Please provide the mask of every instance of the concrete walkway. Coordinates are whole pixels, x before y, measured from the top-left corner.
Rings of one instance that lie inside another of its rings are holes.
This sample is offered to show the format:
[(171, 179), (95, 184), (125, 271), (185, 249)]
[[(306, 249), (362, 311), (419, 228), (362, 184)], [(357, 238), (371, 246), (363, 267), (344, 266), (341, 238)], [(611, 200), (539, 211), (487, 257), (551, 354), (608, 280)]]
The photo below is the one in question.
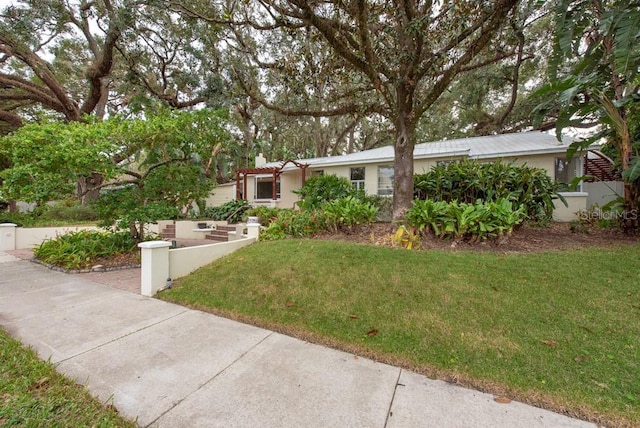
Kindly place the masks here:
[(74, 378), (102, 401), (111, 401), (123, 416), (137, 420), (140, 426), (167, 427), (549, 427), (595, 427), (591, 424), (516, 402), (500, 404), (490, 395), (432, 380), (408, 371), (309, 343), (269, 331), (96, 283), (84, 276), (62, 274), (0, 252), (0, 324), (13, 336), (36, 349), (43, 359), (51, 358), (61, 372)]

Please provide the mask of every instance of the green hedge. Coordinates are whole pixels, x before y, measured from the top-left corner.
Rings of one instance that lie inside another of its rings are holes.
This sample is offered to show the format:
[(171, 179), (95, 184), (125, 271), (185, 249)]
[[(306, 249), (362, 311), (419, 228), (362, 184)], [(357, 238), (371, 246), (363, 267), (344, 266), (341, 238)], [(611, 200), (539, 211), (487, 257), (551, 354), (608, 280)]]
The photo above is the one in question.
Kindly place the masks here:
[(554, 207), (553, 199), (557, 198), (558, 186), (543, 169), (503, 162), (480, 163), (476, 160), (464, 160), (434, 167), (427, 173), (414, 176), (414, 197), (421, 200), (430, 199), (439, 201), (475, 204), (479, 200), (485, 202), (493, 202), (503, 199), (510, 201), (516, 210), (522, 207), (528, 219), (538, 222), (546, 222), (551, 220)]

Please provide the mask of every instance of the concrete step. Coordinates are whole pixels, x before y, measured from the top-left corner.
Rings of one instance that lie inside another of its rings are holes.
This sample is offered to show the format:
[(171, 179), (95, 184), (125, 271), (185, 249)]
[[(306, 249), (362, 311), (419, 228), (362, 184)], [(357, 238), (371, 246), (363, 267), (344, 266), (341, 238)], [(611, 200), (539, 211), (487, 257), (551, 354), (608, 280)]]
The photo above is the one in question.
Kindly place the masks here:
[(228, 240), (228, 236), (214, 235), (207, 235), (206, 234), (205, 239), (218, 242), (227, 242)]
[(176, 234), (175, 225), (168, 225), (161, 230), (160, 235), (163, 239), (171, 238), (175, 238)]

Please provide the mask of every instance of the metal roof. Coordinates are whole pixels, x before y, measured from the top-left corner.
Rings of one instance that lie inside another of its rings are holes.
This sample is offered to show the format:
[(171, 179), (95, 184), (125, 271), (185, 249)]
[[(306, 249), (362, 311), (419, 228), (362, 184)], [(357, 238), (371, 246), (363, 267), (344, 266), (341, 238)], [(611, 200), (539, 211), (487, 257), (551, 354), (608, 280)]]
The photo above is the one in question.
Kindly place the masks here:
[[(573, 140), (566, 137), (560, 143), (554, 135), (536, 131), (456, 139), (417, 144), (414, 149), (414, 159), (465, 157), (476, 159), (484, 159), (526, 156), (530, 155), (554, 153), (565, 153)], [(355, 165), (359, 164), (393, 162), (394, 158), (394, 149), (392, 145), (345, 155), (319, 158), (303, 159), (297, 161), (315, 168), (345, 165)], [(262, 166), (265, 167), (282, 165), (278, 162), (272, 162)], [(289, 170), (286, 166), (283, 170)]]

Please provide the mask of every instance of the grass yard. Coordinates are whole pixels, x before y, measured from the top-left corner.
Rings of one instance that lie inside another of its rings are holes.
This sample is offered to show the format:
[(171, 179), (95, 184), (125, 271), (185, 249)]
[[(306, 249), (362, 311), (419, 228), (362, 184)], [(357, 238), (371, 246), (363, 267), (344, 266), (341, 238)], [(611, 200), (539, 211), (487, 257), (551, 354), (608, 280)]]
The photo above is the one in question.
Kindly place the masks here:
[(9, 427), (137, 427), (134, 422), (123, 419), (114, 411), (95, 399), (81, 386), (57, 373), (53, 365), (47, 362), (41, 361), (33, 350), (23, 347), (20, 343), (9, 336), (0, 327), (0, 426)]
[(611, 426), (640, 426), (640, 245), (532, 254), (503, 255), (491, 253), (432, 251), (417, 252), (334, 241), (308, 240), (286, 240), (258, 243), (222, 259), (176, 282), (175, 287), (160, 294), (161, 298), (252, 323), (437, 377)]

